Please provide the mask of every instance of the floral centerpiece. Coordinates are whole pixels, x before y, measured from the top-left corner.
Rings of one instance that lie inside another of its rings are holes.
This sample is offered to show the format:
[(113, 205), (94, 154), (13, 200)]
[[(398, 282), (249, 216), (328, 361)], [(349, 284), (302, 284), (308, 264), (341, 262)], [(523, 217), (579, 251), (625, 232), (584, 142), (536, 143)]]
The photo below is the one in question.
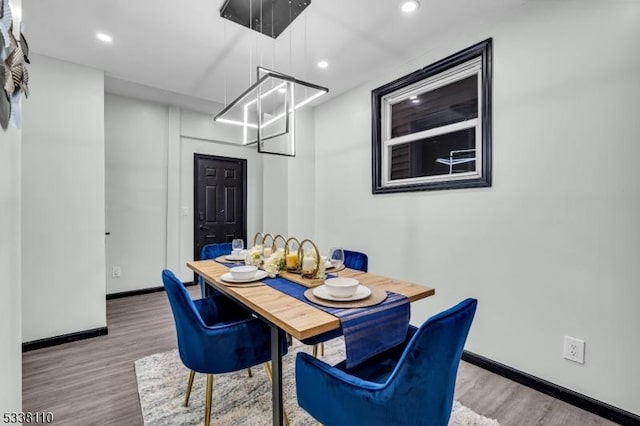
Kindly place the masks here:
[(270, 257), (264, 260), (263, 268), (267, 273), (270, 277), (274, 277), (278, 275), (281, 270), (285, 268), (285, 253), (283, 248), (278, 248)]
[(247, 250), (247, 254), (245, 260), (245, 265), (253, 265), (259, 267), (263, 264), (263, 245), (255, 245)]

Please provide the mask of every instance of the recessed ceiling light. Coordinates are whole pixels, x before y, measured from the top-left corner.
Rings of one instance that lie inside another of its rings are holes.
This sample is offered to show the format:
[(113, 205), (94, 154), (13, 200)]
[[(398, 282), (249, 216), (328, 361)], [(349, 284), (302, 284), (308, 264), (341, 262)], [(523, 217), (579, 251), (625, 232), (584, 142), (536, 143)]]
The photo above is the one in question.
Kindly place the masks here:
[(412, 100), (417, 99), (417, 95), (414, 95), (410, 96), (410, 99)]
[(413, 103), (415, 104), (420, 103), (420, 100), (418, 99), (413, 99), (412, 102)]
[(111, 43), (113, 40), (111, 36), (107, 34), (103, 33), (97, 33), (96, 36), (99, 40), (104, 42), (107, 43)]
[(401, 10), (406, 13), (410, 13), (416, 11), (420, 6), (420, 5), (419, 1), (415, 0), (404, 1), (401, 7)]
[(329, 65), (327, 61), (319, 61), (317, 64), (318, 67), (321, 68), (327, 68), (328, 66)]

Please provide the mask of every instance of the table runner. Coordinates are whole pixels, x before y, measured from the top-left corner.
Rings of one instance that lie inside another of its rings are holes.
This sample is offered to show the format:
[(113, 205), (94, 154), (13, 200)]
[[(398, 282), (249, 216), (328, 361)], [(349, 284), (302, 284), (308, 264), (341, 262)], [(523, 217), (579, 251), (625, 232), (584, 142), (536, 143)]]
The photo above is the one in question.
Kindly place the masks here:
[(396, 346), (405, 340), (410, 318), (410, 310), (409, 299), (403, 295), (387, 291), (388, 296), (385, 301), (375, 306), (362, 308), (334, 308), (321, 306), (310, 301), (304, 297), (304, 292), (309, 288), (280, 277), (266, 278), (260, 281), (271, 287), (339, 318), (345, 341), (346, 357), (346, 368), (351, 368), (384, 351)]

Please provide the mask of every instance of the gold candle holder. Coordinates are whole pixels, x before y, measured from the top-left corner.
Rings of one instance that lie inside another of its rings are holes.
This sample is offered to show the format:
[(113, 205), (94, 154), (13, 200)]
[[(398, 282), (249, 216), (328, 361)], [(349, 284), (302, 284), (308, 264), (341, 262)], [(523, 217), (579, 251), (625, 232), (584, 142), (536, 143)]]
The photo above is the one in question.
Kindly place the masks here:
[(300, 243), (298, 239), (294, 237), (291, 237), (286, 240), (284, 248), (285, 254), (285, 266), (286, 270), (293, 272), (300, 273), (299, 267), (300, 265), (298, 258), (299, 254), (297, 249), (295, 252), (291, 252), (290, 245), (291, 242), (295, 242), (299, 249)]
[(281, 240), (283, 244), (283, 249), (285, 245), (286, 247), (286, 242), (287, 240), (282, 235), (278, 234), (273, 238), (272, 250), (274, 254), (279, 248), (277, 245), (277, 241)]
[(264, 239), (264, 236), (262, 232), (257, 232), (254, 237), (253, 242), (253, 246), (259, 245), (258, 244), (258, 243), (262, 244)]
[[(304, 239), (300, 244), (298, 250), (298, 261), (300, 273), (302, 277), (312, 278), (316, 277), (320, 268), (320, 264), (321, 258), (320, 253), (315, 243), (308, 239)], [(308, 267), (308, 262), (310, 261), (305, 262), (304, 249), (305, 242), (311, 244), (315, 251), (316, 257), (314, 261), (313, 268)], [(307, 264), (306, 266), (305, 268), (305, 263)]]
[[(270, 257), (273, 252), (274, 238), (270, 233), (266, 233), (263, 237), (262, 243), (263, 251), (263, 256), (265, 259), (269, 257)], [(269, 237), (271, 240), (271, 245), (267, 246), (267, 241)]]

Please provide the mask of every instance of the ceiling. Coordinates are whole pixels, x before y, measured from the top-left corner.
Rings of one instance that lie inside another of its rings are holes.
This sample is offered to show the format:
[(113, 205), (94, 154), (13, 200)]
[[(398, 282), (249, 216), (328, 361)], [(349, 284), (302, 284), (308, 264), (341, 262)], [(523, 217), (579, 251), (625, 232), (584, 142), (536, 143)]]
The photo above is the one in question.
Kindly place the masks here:
[[(401, 0), (314, 0), (300, 17), (275, 40), (221, 18), (218, 13), (223, 0), (46, 0), (23, 0), (24, 31), (31, 51), (105, 70), (107, 91), (164, 101), (169, 94), (178, 105), (191, 102), (195, 109), (204, 110), (212, 107), (210, 101), (230, 102), (255, 80), (255, 67), (259, 64), (330, 89), (330, 94), (317, 100), (317, 104), (375, 77), (426, 52), (447, 38), (453, 38), (501, 19), (511, 10), (528, 0), (422, 0), (420, 8), (411, 15), (400, 11)], [(113, 36), (113, 43), (106, 44), (96, 39), (97, 31)], [(329, 68), (319, 69), (316, 65), (319, 60), (329, 61)]]

